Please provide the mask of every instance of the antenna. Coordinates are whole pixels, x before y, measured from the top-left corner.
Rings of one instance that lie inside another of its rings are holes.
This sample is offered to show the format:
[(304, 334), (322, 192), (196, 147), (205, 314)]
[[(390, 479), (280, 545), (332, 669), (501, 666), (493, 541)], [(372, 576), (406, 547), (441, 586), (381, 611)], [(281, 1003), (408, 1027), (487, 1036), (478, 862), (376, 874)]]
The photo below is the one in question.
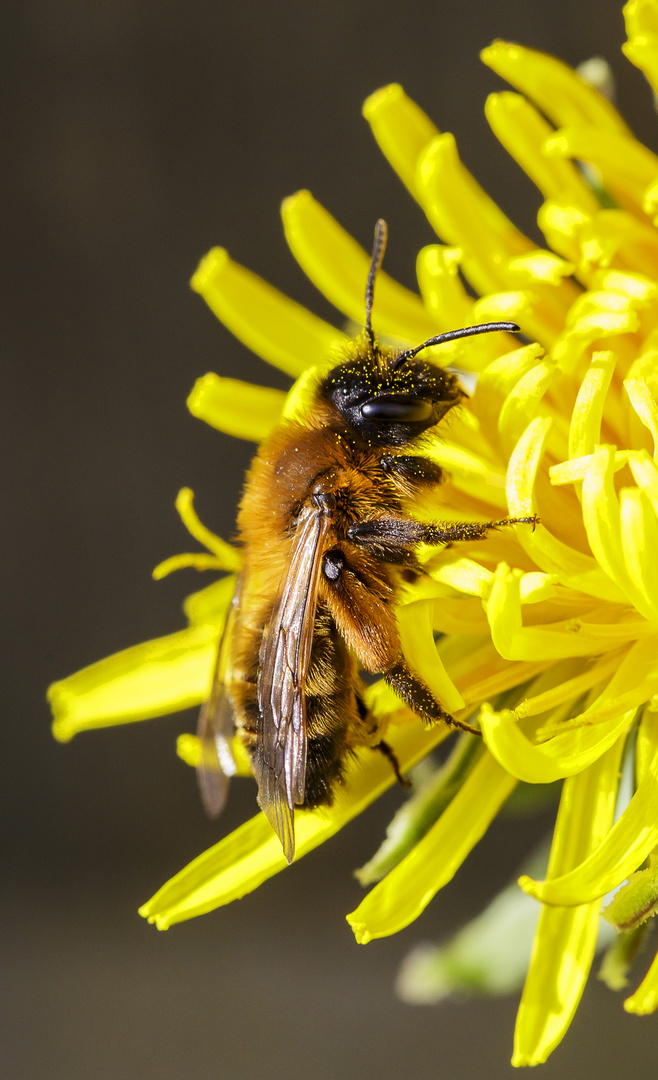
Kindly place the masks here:
[(386, 247), (388, 232), (387, 224), (382, 218), (376, 222), (371, 261), (367, 281), (365, 299), (365, 307), (366, 315), (364, 332), (371, 350), (375, 345), (375, 337), (372, 327), (371, 319), (374, 293), (375, 280), (382, 263)]
[[(394, 362), (391, 366), (391, 370), (395, 370), (404, 362), (416, 356), (416, 354), (427, 347), (458, 339), (495, 331), (519, 332), (521, 328), (514, 322), (493, 322), (492, 323), (480, 324), (447, 332), (431, 338), (412, 349), (403, 352)], [(373, 266), (374, 264), (374, 252), (373, 254)]]

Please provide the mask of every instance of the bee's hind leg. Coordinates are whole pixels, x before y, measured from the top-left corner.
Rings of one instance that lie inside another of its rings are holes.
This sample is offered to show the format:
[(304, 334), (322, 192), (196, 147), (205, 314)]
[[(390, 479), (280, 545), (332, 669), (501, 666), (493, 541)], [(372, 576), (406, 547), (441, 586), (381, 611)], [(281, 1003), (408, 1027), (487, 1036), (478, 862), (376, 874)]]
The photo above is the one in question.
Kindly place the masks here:
[(411, 781), (402, 774), (398, 758), (392, 747), (386, 741), (383, 740), (372, 746), (372, 749), (381, 752), (387, 759), (390, 763), (398, 783), (403, 787), (408, 789), (413, 786)]
[(400, 658), (397, 662), (384, 676), (386, 682), (401, 699), (407, 704), (409, 708), (427, 722), (432, 723), (443, 721), (449, 725), (476, 735), (481, 736), (480, 730), (454, 718), (451, 714), (446, 711), (427, 686), (417, 674), (411, 670), (404, 659)]

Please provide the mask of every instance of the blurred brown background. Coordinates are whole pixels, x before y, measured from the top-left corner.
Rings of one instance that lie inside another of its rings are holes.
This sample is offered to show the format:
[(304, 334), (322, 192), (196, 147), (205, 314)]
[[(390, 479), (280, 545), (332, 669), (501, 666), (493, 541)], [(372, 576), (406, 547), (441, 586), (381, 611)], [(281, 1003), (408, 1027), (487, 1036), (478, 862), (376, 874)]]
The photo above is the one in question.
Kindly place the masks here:
[[(379, 214), (390, 222), (389, 272), (413, 286), (414, 252), (432, 239), (429, 227), (381, 158), (359, 111), (363, 97), (383, 83), (398, 79), (443, 128), (455, 131), (464, 160), (521, 227), (533, 234), (538, 195), (496, 143), (483, 118), (483, 98), (500, 83), (478, 60), (478, 50), (497, 35), (556, 53), (572, 64), (599, 53), (614, 65), (620, 106), (637, 133), (656, 148), (657, 124), (648, 87), (619, 51), (624, 27), (617, 0), (445, 0), (441, 2), (244, 0), (25, 0), (3, 17), (2, 355), (3, 523), (0, 532), (5, 589), (2, 635), (4, 721), (1, 740), (3, 997), (0, 1069), (11, 1080), (162, 1080), (422, 1077), (509, 1078), (514, 1000), (417, 1009), (396, 1002), (391, 987), (400, 959), (417, 940), (437, 938), (475, 912), (512, 874), (544, 822), (501, 822), (419, 922), (395, 938), (359, 948), (343, 918), (361, 896), (351, 871), (371, 854), (399, 797), (394, 793), (336, 839), (240, 903), (160, 935), (137, 916), (136, 908), (171, 874), (255, 810), (253, 785), (239, 782), (219, 828), (203, 819), (192, 774), (173, 755), (175, 735), (195, 723), (189, 715), (80, 736), (66, 748), (52, 742), (43, 695), (47, 683), (119, 648), (180, 627), (179, 600), (202, 583), (190, 570), (154, 585), (149, 576), (154, 563), (190, 545), (172, 506), (179, 486), (192, 485), (203, 520), (228, 537), (251, 447), (215, 433), (188, 415), (183, 402), (196, 377), (210, 370), (284, 387), (287, 381), (233, 341), (186, 284), (200, 256), (214, 243), (329, 319), (339, 318), (307, 283), (287, 252), (277, 216), (280, 198), (306, 185), (366, 247)], [(568, 1038), (542, 1073), (546, 1080), (646, 1074), (658, 1051), (657, 1021), (625, 1017), (620, 999), (592, 982)]]

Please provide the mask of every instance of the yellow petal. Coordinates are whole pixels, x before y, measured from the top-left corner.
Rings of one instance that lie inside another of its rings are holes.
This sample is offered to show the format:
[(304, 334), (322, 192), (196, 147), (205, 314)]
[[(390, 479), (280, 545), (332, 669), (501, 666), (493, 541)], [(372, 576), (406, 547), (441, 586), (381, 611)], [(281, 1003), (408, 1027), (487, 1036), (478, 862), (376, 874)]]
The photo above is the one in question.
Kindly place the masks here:
[(568, 127), (555, 132), (546, 139), (544, 150), (549, 159), (569, 157), (589, 162), (599, 168), (605, 188), (610, 190), (617, 201), (633, 209), (642, 208), (645, 189), (658, 175), (658, 157), (636, 140), (621, 133), (605, 132), (588, 127)]
[(570, 906), (586, 903), (603, 896), (635, 871), (658, 843), (658, 770), (653, 762), (650, 769), (638, 787), (625, 811), (596, 849), (573, 869), (542, 883), (525, 877), (518, 882), (526, 892), (547, 904)]
[(484, 63), (537, 104), (542, 113), (556, 126), (591, 124), (596, 130), (627, 133), (628, 129), (618, 112), (607, 99), (585, 81), (570, 67), (554, 57), (513, 43), (497, 40), (479, 54)]
[(193, 625), (200, 625), (209, 624), (216, 627), (223, 625), (235, 592), (236, 577), (232, 575), (215, 582), (198, 591), (187, 596), (183, 603), (183, 609), (188, 622)]
[(624, 547), (627, 563), (627, 570), (635, 592), (640, 598), (638, 609), (658, 624), (658, 561), (649, 554), (658, 551), (658, 520), (648, 497), (639, 488), (623, 488), (620, 492), (620, 532), (625, 541)]
[(208, 695), (218, 639), (218, 627), (210, 624), (202, 624), (125, 650), (96, 663), (59, 682), (52, 684), (47, 693), (54, 715), (53, 733), (59, 742), (67, 742), (80, 731), (149, 719), (200, 704)]
[(613, 652), (612, 656), (607, 655), (587, 669), (571, 678), (565, 677), (560, 680), (559, 684), (526, 697), (513, 711), (517, 720), (547, 712), (568, 701), (576, 700), (598, 683), (604, 681), (616, 671), (627, 652), (626, 648)]
[(615, 717), (623, 711), (636, 709), (652, 696), (658, 688), (658, 662), (657, 658), (658, 640), (653, 626), (647, 623), (647, 636), (636, 635), (640, 638), (633, 643), (618, 666), (613, 676), (600, 695), (577, 716), (557, 724), (548, 721), (536, 733), (539, 739), (585, 726), (599, 725)]
[(517, 570), (511, 570), (503, 563), (497, 567), (490, 594), (485, 604), (493, 642), (500, 655), (509, 660), (557, 659), (598, 654), (618, 646), (630, 636), (639, 636), (644, 630), (644, 624), (620, 624), (613, 622), (603, 623), (579, 618), (523, 627), (520, 588), (521, 573)]
[(551, 358), (539, 362), (529, 371), (521, 377), (515, 386), (511, 389), (501, 407), (498, 419), (498, 430), (501, 448), (506, 456), (510, 454), (530, 422), (538, 413), (544, 396), (561, 373)]
[(538, 360), (543, 354), (543, 348), (537, 344), (530, 344), (515, 350), (491, 362), (479, 377), (470, 405), (471, 408), (480, 421), (483, 432), (489, 433), (497, 431), (498, 417), (502, 406), (507, 396), (512, 389), (525, 374), (535, 367)]
[[(614, 602), (626, 602), (626, 597), (619, 587), (602, 570), (595, 559), (580, 552), (555, 538), (544, 525), (540, 523), (534, 531), (517, 529), (517, 538), (524, 549), (537, 565), (548, 574), (554, 575), (564, 584), (589, 595)], [(525, 518), (536, 512), (533, 491), (551, 421), (547, 418), (538, 417), (530, 423), (518, 442), (510, 458), (507, 476), (507, 495), (510, 515)]]
[(487, 746), (500, 765), (520, 780), (529, 783), (549, 783), (561, 778), (574, 775), (590, 765), (609, 749), (629, 727), (635, 714), (634, 709), (598, 726), (558, 735), (542, 745), (534, 745), (523, 732), (511, 710), (494, 711), (489, 704), (484, 704), (480, 713), (480, 723)]
[(221, 568), (234, 573), (240, 570), (242, 563), (242, 555), (240, 551), (209, 530), (199, 519), (194, 509), (194, 494), (192, 490), (186, 487), (181, 489), (177, 496), (175, 505), (183, 523), (193, 537), (209, 550), (217, 559)]
[[(549, 467), (549, 476), (552, 485), (561, 485), (575, 483), (584, 479), (591, 464), (593, 455), (589, 454), (585, 456), (573, 458)], [(616, 451), (614, 455), (613, 466), (615, 472), (619, 471), (629, 463), (629, 451)]]
[[(365, 292), (370, 256), (313, 197), (309, 191), (302, 190), (283, 201), (282, 214), (285, 235), (291, 251), (305, 273), (321, 292), (342, 312), (360, 326), (365, 319)], [(375, 303), (373, 309), (373, 324), (376, 332), (417, 343), (436, 334), (438, 328), (426, 311), (421, 298), (381, 271), (377, 278)]]
[[(525, 285), (531, 285), (539, 281), (554, 285), (560, 284), (564, 278), (573, 275), (575, 268), (574, 264), (564, 260), (552, 252), (539, 248), (524, 255), (515, 257), (508, 262), (507, 270), (512, 281), (518, 279), (519, 283)], [(574, 300), (579, 292), (574, 287)]]
[[(628, 565), (628, 550), (635, 542), (634, 532), (622, 534), (620, 503), (614, 487), (614, 448), (606, 446), (597, 446), (583, 482), (582, 493), (583, 518), (590, 546), (598, 563), (644, 616), (651, 619), (653, 614), (651, 606), (633, 580)], [(630, 494), (626, 501), (626, 520), (635, 527), (640, 528), (639, 518), (633, 512)], [(640, 559), (644, 554), (636, 553)], [(639, 572), (642, 576), (642, 567)]]
[(438, 890), (450, 881), (469, 853), (482, 836), (517, 782), (494, 761), (490, 754), (485, 753), (439, 820), (405, 858), (369, 893), (356, 910), (347, 917), (359, 943), (366, 943), (375, 938), (390, 935), (402, 929), (419, 916)]
[(638, 376), (624, 380), (624, 386), (630, 402), (637, 416), (650, 433), (653, 441), (654, 451), (654, 461), (658, 456), (658, 405), (645, 379)]
[(505, 148), (537, 186), (545, 198), (567, 197), (590, 213), (596, 212), (600, 205), (594, 194), (574, 165), (568, 161), (547, 157), (543, 147), (553, 130), (537, 109), (521, 95), (509, 92), (490, 94), (485, 105), (485, 114), (494, 133)]
[(433, 440), (423, 455), (435, 461), (446, 470), (452, 484), (457, 488), (472, 495), (483, 503), (505, 510), (507, 506), (505, 494), (505, 474), (501, 468), (494, 468), (490, 463), (456, 443), (448, 440), (443, 441)]
[(214, 428), (232, 436), (258, 442), (262, 441), (279, 422), (285, 398), (285, 392), (219, 376), (213, 373), (209, 373), (197, 380), (187, 400), (187, 406), (192, 415), (204, 421)]
[(223, 248), (214, 248), (202, 260), (191, 282), (192, 288), (201, 294), (215, 314), (238, 339), (269, 363), (296, 377), (308, 366), (339, 350), (346, 341), (345, 335), (282, 294), (253, 273), (231, 260)]
[[(544, 1062), (566, 1032), (580, 1000), (595, 951), (599, 922), (599, 901), (573, 908), (541, 908), (533, 951), (516, 1022), (513, 1066), (527, 1066)], [(608, 832), (614, 812), (618, 775), (623, 739), (620, 739), (597, 761), (586, 770), (564, 782), (548, 868), (549, 879), (566, 873), (599, 844)]]
[[(160, 929), (215, 909), (247, 894), (268, 878), (288, 866), (280, 843), (264, 815), (260, 813), (197, 858), (163, 886), (140, 910), (141, 914)], [(339, 790), (334, 807), (310, 812), (298, 812), (295, 817), (296, 841), (295, 861), (326, 840), (362, 811), (396, 781), (390, 766), (382, 755), (361, 749), (349, 766), (345, 785)], [(406, 771), (450, 733), (443, 724), (427, 730), (417, 721), (403, 725), (390, 727), (386, 737), (398, 757), (402, 770)]]
[(376, 91), (365, 100), (363, 107), (363, 115), (370, 125), (374, 136), (384, 155), (412, 195), (416, 198), (415, 181), (417, 160), (422, 150), (438, 132), (437, 128), (415, 102), (407, 96), (399, 84), (393, 83)]
[(632, 311), (624, 312), (594, 312), (577, 319), (574, 324), (563, 332), (553, 346), (552, 356), (564, 372), (570, 373), (574, 372), (586, 349), (595, 342), (620, 335), (635, 332), (639, 326), (638, 316)]
[(635, 752), (635, 776), (636, 784), (640, 783), (649, 770), (654, 757), (658, 749), (658, 712), (655, 707), (654, 703), (648, 703), (643, 710), (638, 728)]
[(460, 161), (453, 135), (444, 134), (436, 137), (421, 155), (418, 164), (417, 187), (421, 204), (430, 222), (441, 239), (463, 250), (463, 272), (478, 292), (484, 294), (504, 290), (507, 284), (503, 268), (510, 258), (531, 251), (535, 246), (513, 226), (509, 220), (477, 183)]
[(654, 0), (631, 0), (623, 9), (629, 41), (621, 46), (630, 61), (643, 71), (655, 91), (658, 87), (658, 21), (656, 17), (656, 8)]
[(445, 670), (436, 649), (431, 618), (432, 610), (432, 602), (425, 600), (399, 607), (396, 612), (402, 652), (410, 667), (417, 672), (444, 707), (451, 713), (464, 708), (464, 700)]
[(655, 1012), (658, 1008), (658, 954), (651, 965), (644, 979), (634, 994), (624, 1001), (624, 1008), (627, 1012), (638, 1015), (645, 1015)]
[(572, 414), (569, 433), (569, 457), (574, 458), (591, 454), (596, 444), (601, 443), (601, 425), (607, 393), (614, 370), (616, 361), (615, 353), (609, 352), (594, 352), (590, 366), (580, 386)]

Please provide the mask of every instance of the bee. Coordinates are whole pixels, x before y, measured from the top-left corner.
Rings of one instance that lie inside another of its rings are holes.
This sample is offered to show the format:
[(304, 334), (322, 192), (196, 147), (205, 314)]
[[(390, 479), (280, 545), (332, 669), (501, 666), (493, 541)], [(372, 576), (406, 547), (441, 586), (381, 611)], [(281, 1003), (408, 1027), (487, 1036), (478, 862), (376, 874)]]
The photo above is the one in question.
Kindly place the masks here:
[(258, 787), (258, 802), (280, 840), (288, 863), (295, 857), (294, 809), (331, 805), (353, 751), (363, 746), (386, 755), (399, 781), (403, 782), (395, 755), (383, 738), (381, 723), (366, 707), (360, 669), (381, 675), (403, 703), (429, 724), (439, 721), (475, 731), (454, 719), (403, 657), (396, 623), (395, 604), (401, 586), (423, 573), (417, 554), (419, 544), (439, 545), (483, 538), (492, 529), (521, 522), (535, 525), (536, 518), (511, 518), (483, 523), (442, 523), (415, 520), (412, 511), (414, 499), (443, 480), (442, 468), (422, 453), (423, 438), (465, 395), (455, 375), (417, 355), (429, 347), (479, 333), (520, 330), (514, 322), (487, 323), (440, 334), (409, 350), (380, 345), (371, 326), (374, 291), (387, 240), (387, 223), (378, 220), (366, 286), (364, 331), (348, 347), (344, 360), (316, 381), (307, 415), (283, 421), (262, 444), (248, 472), (237, 517), (244, 563), (218, 654), (211, 695), (199, 714), (200, 790), (207, 810), (212, 817), (221, 811), (233, 765), (230, 748), (235, 729), (248, 752)]

